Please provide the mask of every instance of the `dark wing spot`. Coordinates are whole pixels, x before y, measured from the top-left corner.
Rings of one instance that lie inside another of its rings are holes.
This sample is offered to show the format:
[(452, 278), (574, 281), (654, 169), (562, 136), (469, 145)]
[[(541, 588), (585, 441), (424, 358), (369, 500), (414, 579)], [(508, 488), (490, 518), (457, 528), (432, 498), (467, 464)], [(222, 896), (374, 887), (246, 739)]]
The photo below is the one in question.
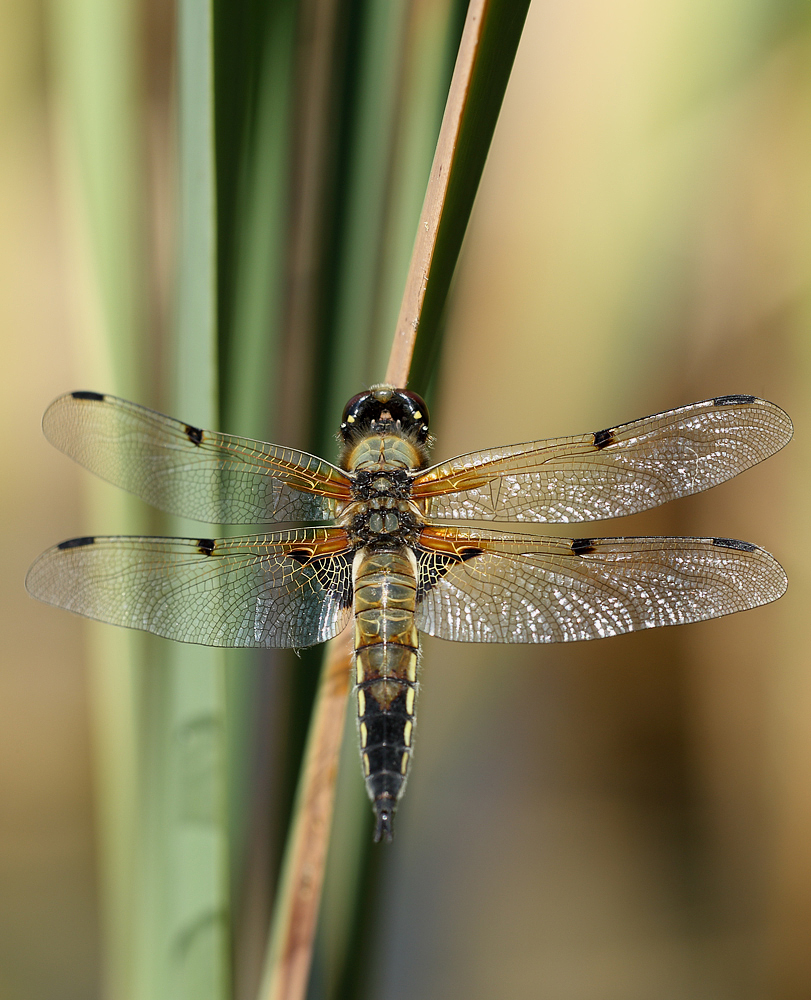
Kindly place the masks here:
[(72, 398), (80, 400), (86, 400), (103, 401), (105, 395), (90, 391), (77, 391), (72, 393), (71, 394)]
[(287, 555), (301, 565), (308, 563), (311, 557), (308, 551), (301, 549), (292, 549)]
[(203, 431), (200, 429), (190, 425), (185, 425), (184, 430), (187, 436), (192, 443), (198, 446), (202, 443), (203, 435)]
[(484, 550), (477, 547), (473, 546), (458, 550), (461, 561), (467, 561), (479, 555), (481, 555)]
[(199, 539), (197, 543), (197, 549), (199, 553), (208, 556), (212, 554), (215, 548), (215, 539)]
[(574, 555), (581, 556), (592, 553), (596, 550), (596, 546), (593, 543), (593, 539), (587, 538), (572, 539), (571, 549)]
[(721, 406), (741, 404), (750, 404), (756, 402), (756, 397), (751, 395), (739, 394), (720, 396), (713, 399), (714, 406)]
[(718, 537), (711, 540), (715, 546), (749, 552), (757, 551), (757, 546), (751, 543), (729, 538)]
[(601, 450), (606, 447), (616, 442), (615, 434), (613, 429), (605, 429), (594, 432), (593, 443), (596, 448)]
[(442, 552), (423, 546), (415, 546), (414, 551), (418, 561), (417, 602), (419, 604), (422, 600), (453, 567), (472, 559), (482, 554), (484, 550), (474, 545), (470, 545), (459, 549), (458, 553)]
[(418, 604), (425, 597), (452, 568), (461, 562), (462, 558), (445, 552), (441, 552), (422, 546), (415, 546), (414, 550), (418, 564), (418, 578), (416, 599)]
[(95, 538), (92, 536), (84, 536), (64, 541), (58, 544), (57, 548), (61, 550), (88, 546), (95, 543)]

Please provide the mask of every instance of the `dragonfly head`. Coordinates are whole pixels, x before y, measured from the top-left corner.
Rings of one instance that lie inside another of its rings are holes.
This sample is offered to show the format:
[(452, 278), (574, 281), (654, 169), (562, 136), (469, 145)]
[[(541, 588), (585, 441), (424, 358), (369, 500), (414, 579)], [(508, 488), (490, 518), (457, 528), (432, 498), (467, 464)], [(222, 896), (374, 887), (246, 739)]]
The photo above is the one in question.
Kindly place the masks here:
[(421, 397), (410, 391), (383, 384), (376, 386), (351, 398), (345, 407), (340, 428), (340, 434), (344, 444), (349, 444), (362, 435), (372, 433), (386, 434), (393, 430), (422, 444), (427, 442), (429, 435), (429, 419), (427, 407)]

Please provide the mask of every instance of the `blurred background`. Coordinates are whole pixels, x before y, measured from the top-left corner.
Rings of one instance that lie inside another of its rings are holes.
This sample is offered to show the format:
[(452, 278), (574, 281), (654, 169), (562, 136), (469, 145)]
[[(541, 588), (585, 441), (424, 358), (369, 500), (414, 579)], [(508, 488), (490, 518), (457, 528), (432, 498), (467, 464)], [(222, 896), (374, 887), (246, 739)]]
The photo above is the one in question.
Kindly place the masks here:
[[(437, 459), (468, 450), (603, 427), (710, 396), (748, 392), (777, 402), (793, 416), (797, 437), (786, 451), (732, 483), (629, 520), (598, 525), (593, 534), (690, 534), (741, 537), (769, 548), (787, 568), (791, 589), (778, 604), (719, 621), (561, 648), (482, 647), (425, 640), (416, 757), (393, 846), (365, 852), (370, 829), (351, 728), (342, 760), (338, 811), (310, 995), (533, 1000), (803, 1000), (811, 995), (811, 671), (805, 626), (811, 592), (809, 533), (811, 353), (811, 8), (799, 0), (569, 0), (533, 0), (455, 279), (440, 363), (429, 383)], [(172, 368), (178, 264), (178, 36), (175, 10), (158, 0), (5, 0), (0, 6), (0, 323), (4, 375), (1, 498), (5, 540), (0, 579), (0, 999), (154, 998), (122, 942), (139, 906), (136, 807), (151, 765), (136, 748), (150, 699), (119, 663), (103, 663), (107, 629), (35, 603), (23, 591), (24, 571), (43, 548), (70, 535), (131, 530), (133, 515), (43, 440), (40, 414), (56, 395), (72, 389), (110, 390), (171, 412), (184, 374)], [(217, 106), (219, 409), (220, 429), (318, 449), (330, 460), (343, 399), (382, 375), (464, 4), (344, 4), (323, 2), (225, 5), (215, 19)], [(229, 945), (237, 998), (255, 996), (290, 788), (318, 659), (294, 665), (228, 654), (230, 813)], [(367, 214), (378, 193), (362, 169), (383, 148), (385, 219)], [(243, 395), (233, 344), (243, 342), (261, 381)], [(384, 87), (387, 45), (399, 54), (399, 83)], [(384, 116), (362, 103), (368, 94), (394, 94)], [(342, 89), (316, 70), (340, 64)], [(279, 192), (291, 192), (286, 221), (278, 222)], [(136, 690), (139, 718), (127, 713), (127, 690)], [(273, 45), (292, 38), (290, 66)]]

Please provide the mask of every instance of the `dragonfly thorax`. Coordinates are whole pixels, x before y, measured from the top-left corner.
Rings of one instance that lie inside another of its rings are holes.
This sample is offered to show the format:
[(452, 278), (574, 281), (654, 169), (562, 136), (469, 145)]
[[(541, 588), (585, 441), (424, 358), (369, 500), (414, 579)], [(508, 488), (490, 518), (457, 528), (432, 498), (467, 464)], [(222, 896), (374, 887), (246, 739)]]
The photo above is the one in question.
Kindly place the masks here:
[(377, 496), (368, 500), (355, 502), (346, 510), (343, 520), (356, 543), (375, 548), (390, 548), (414, 543), (420, 527), (420, 519), (416, 513), (413, 504), (407, 500), (389, 496)]
[(373, 467), (358, 469), (353, 477), (352, 486), (353, 499), (367, 501), (389, 497), (397, 499), (410, 499), (413, 480), (409, 470), (401, 468), (387, 468)]
[(352, 499), (339, 513), (338, 523), (348, 529), (355, 544), (386, 549), (414, 543), (422, 520), (418, 509), (411, 499), (413, 476), (409, 469), (395, 466), (391, 463), (378, 463), (369, 467), (358, 468), (352, 478)]

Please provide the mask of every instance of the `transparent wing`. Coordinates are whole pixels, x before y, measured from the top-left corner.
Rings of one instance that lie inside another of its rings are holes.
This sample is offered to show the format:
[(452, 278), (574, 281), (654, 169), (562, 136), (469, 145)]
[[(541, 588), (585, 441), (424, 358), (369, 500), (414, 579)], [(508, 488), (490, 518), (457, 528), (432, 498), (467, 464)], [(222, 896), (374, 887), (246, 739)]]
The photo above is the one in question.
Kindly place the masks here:
[(135, 494), (160, 510), (212, 523), (243, 524), (282, 521), (309, 521), (333, 518), (337, 502), (349, 499), (349, 480), (337, 467), (306, 453), (261, 442), (200, 429), (112, 396), (78, 391), (56, 399), (43, 416), (43, 428), (48, 441), (98, 476)]
[(304, 647), (333, 638), (348, 624), (352, 607), (351, 550), (344, 530), (311, 528), (225, 539), (195, 539), (135, 537), (94, 537), (73, 539), (47, 550), (32, 566), (25, 581), (28, 591), (40, 600), (104, 622), (148, 631), (171, 639), (214, 646), (239, 647)]
[(677, 537), (573, 539), (511, 535), (430, 525), (423, 530), (416, 552), (419, 568), (416, 623), (419, 630), (445, 639), (474, 642), (552, 642), (594, 639), (649, 628), (700, 621), (748, 609), (776, 600), (786, 591), (787, 579), (782, 567), (768, 552), (749, 543), (729, 539)]
[(794, 431), (789, 417), (776, 405), (752, 396), (726, 396), (697, 403), (585, 435), (546, 440), (464, 455), (426, 470), (414, 480), (412, 496), (422, 503), (427, 516), (443, 518), (549, 522), (572, 522), (596, 520), (639, 512), (719, 484), (767, 458), (788, 443)]

